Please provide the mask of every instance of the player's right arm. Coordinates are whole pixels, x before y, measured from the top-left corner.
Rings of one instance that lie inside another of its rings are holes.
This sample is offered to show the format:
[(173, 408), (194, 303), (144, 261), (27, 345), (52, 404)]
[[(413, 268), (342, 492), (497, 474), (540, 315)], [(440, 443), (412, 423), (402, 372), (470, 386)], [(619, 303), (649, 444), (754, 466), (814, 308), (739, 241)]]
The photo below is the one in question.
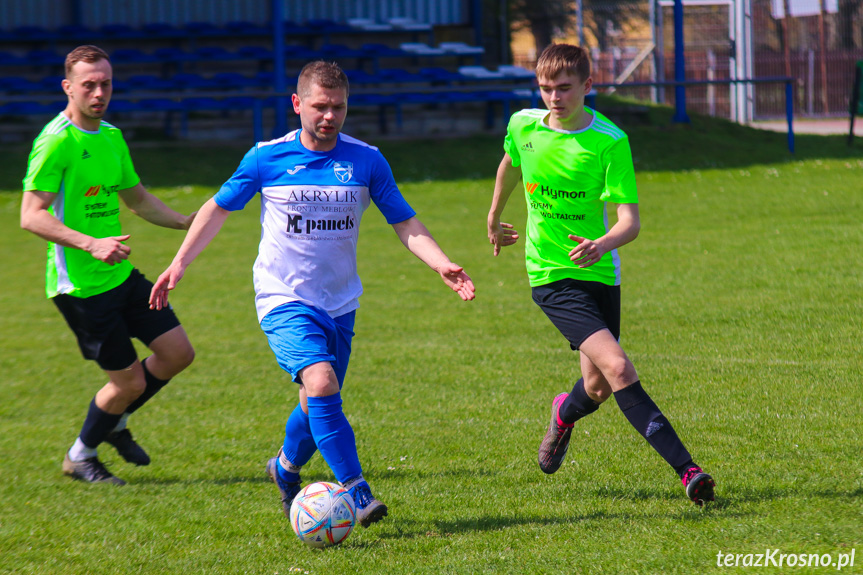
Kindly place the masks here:
[(101, 238), (96, 238), (77, 231), (67, 226), (48, 211), (56, 196), (56, 193), (39, 191), (24, 191), (22, 202), (20, 224), (22, 229), (29, 231), (46, 240), (65, 247), (79, 249), (88, 253), (94, 258), (110, 265), (118, 263), (128, 258), (131, 249), (121, 242), (128, 240), (130, 236), (126, 235)]
[(522, 177), (521, 168), (513, 165), (513, 161), (509, 154), (505, 153), (497, 172), (493, 197), (487, 221), (489, 242), (494, 245), (494, 256), (498, 255), (502, 247), (515, 244), (519, 236), (512, 224), (501, 222), (500, 218), (507, 202), (512, 192)]
[(161, 309), (167, 306), (168, 292), (174, 289), (183, 276), (186, 269), (220, 231), (230, 212), (217, 204), (214, 198), (210, 198), (199, 210), (183, 242), (171, 264), (157, 279), (152, 289), (149, 301), (151, 309)]

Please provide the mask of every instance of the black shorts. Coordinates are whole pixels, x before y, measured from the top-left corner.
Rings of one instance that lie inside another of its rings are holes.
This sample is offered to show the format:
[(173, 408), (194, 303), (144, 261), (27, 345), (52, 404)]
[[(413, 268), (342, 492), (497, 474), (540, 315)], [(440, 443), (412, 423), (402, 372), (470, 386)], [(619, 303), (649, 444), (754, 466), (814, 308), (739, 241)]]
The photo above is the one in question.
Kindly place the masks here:
[(617, 340), (620, 336), (620, 307), (621, 303), (620, 286), (609, 286), (600, 282), (582, 281), (571, 279), (563, 279), (544, 285), (531, 288), (534, 301), (545, 313), (551, 321), (570, 343), (570, 347), (575, 351), (591, 335), (603, 329), (608, 329)]
[(103, 370), (115, 371), (125, 369), (135, 362), (138, 356), (130, 338), (135, 337), (148, 346), (155, 339), (181, 324), (170, 307), (158, 311), (149, 309), (149, 296), (153, 284), (134, 268), (129, 278), (119, 286), (100, 294), (85, 299), (63, 294), (55, 296), (53, 300), (77, 338), (82, 354), (86, 359), (95, 360)]

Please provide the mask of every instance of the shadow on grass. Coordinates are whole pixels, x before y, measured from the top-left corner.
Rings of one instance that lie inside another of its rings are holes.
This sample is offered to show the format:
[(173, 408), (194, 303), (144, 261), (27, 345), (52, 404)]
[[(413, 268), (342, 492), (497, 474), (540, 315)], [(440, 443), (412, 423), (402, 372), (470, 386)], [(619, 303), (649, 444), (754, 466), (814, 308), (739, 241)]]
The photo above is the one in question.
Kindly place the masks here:
[[(591, 513), (576, 515), (530, 516), (517, 513), (510, 516), (503, 515), (475, 517), (445, 521), (435, 521), (431, 530), (428, 523), (399, 520), (393, 516), (388, 532), (380, 533), (380, 540), (415, 538), (444, 538), (463, 533), (488, 532), (498, 531), (509, 528), (535, 525), (541, 527), (560, 525), (567, 526), (582, 522), (615, 520), (629, 521), (641, 515), (625, 512), (596, 511)], [(679, 513), (668, 513), (668, 520), (675, 520), (679, 518)], [(641, 517), (655, 519), (657, 515), (644, 513)]]
[(403, 478), (409, 481), (414, 481), (426, 479), (438, 479), (453, 478), (458, 479), (484, 477), (492, 477), (501, 474), (493, 470), (486, 469), (466, 468), (452, 468), (430, 471), (418, 470), (408, 467), (401, 468), (389, 469), (374, 474), (377, 478), (396, 479)]
[(128, 484), (132, 486), (137, 485), (154, 485), (158, 486), (187, 485), (201, 485), (205, 484), (218, 485), (252, 484), (259, 483), (267, 483), (272, 482), (264, 472), (260, 476), (250, 477), (218, 477), (210, 478), (166, 477), (139, 477), (129, 481)]

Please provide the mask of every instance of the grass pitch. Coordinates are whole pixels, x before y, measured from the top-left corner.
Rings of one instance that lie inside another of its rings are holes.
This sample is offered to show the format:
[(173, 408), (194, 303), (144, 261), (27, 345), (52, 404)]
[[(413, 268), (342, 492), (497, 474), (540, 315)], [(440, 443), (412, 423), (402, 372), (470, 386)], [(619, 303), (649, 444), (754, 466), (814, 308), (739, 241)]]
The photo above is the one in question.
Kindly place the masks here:
[[(855, 552), (855, 572), (863, 571), (863, 442), (860, 438), (861, 374), (861, 273), (863, 157), (840, 138), (800, 137), (797, 157), (788, 156), (784, 137), (697, 118), (686, 128), (631, 127), (641, 202), (642, 234), (623, 249), (623, 343), (647, 388), (698, 461), (717, 479), (717, 502), (702, 511), (686, 500), (677, 477), (623, 418), (613, 401), (577, 425), (567, 462), (555, 476), (542, 475), (535, 461), (551, 398), (577, 378), (577, 358), (530, 299), (520, 245), (493, 259), (484, 226), (502, 139), (497, 137), (429, 142), (381, 142), (404, 193), (447, 253), (474, 277), (478, 299), (466, 305), (405, 249), (374, 208), (367, 212), (361, 233), (359, 264), (365, 287), (344, 397), (368, 480), (391, 513), (381, 524), (355, 531), (342, 546), (321, 552), (308, 549), (294, 537), (263, 466), (277, 449), (297, 391), (276, 364), (255, 318), (250, 274), (260, 230), (255, 205), (231, 216), (222, 232), (191, 268), (171, 300), (197, 349), (197, 361), (129, 422), (131, 429), (154, 458), (151, 467), (134, 468), (105, 446), (99, 454), (128, 486), (86, 486), (61, 476), (60, 461), (79, 430), (88, 402), (104, 378), (96, 366), (81, 359), (72, 335), (43, 292), (44, 242), (18, 229), (19, 188), (28, 149), (7, 149), (0, 175), (0, 225), (3, 289), (0, 293), (0, 572), (25, 574), (164, 573), (337, 574), (346, 573), (675, 573), (744, 571), (717, 566), (718, 554), (816, 554), (833, 559)], [(139, 172), (153, 191), (178, 210), (193, 211), (230, 175), (247, 147), (195, 147), (132, 147)], [(154, 280), (181, 244), (183, 234), (151, 226), (125, 213), (133, 263)], [(333, 478), (319, 455), (302, 473), (306, 482)], [(524, 201), (515, 193), (504, 217), (524, 229)], [(783, 568), (772, 566), (757, 572), (830, 572), (837, 567)]]

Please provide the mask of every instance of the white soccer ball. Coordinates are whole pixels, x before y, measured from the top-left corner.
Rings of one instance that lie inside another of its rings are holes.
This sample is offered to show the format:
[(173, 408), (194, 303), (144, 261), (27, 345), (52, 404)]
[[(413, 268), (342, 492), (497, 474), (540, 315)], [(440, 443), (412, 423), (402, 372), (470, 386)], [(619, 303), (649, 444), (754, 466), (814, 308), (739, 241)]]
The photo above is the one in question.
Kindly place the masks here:
[(352, 531), (356, 521), (356, 510), (354, 501), (348, 491), (336, 484), (325, 482), (317, 482), (309, 485), (302, 489), (292, 502), (290, 512), (291, 525), (298, 538), (311, 547), (321, 548), (336, 545), (345, 540)]

